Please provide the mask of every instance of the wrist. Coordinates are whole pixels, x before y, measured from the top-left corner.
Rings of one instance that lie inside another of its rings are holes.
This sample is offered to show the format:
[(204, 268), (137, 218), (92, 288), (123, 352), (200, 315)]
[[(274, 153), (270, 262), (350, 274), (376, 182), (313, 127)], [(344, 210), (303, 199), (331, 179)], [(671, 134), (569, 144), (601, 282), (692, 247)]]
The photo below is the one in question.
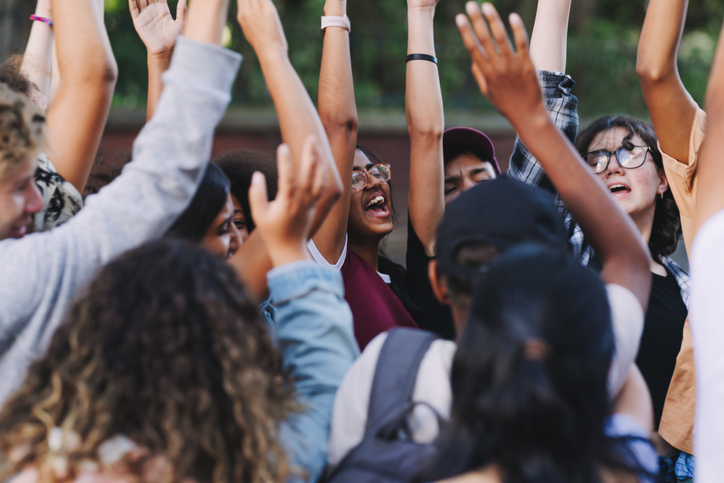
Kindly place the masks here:
[(426, 19), (433, 20), (435, 13), (435, 6), (417, 7), (413, 6), (408, 8), (408, 19)]
[(540, 107), (530, 111), (520, 110), (519, 112), (524, 113), (519, 117), (509, 119), (515, 130), (520, 133), (525, 132), (542, 132), (549, 128), (557, 129), (550, 116), (543, 105), (541, 103)]
[(148, 52), (147, 58), (148, 68), (154, 68), (160, 67), (165, 70), (170, 66), (173, 55), (173, 49), (157, 53)]
[(304, 243), (300, 243), (300, 246), (291, 246), (277, 247), (269, 246), (269, 255), (272, 261), (273, 267), (278, 267), (299, 261), (312, 260), (312, 258)]
[(288, 50), (280, 45), (276, 47), (266, 47), (262, 50), (256, 51), (257, 57), (261, 65), (269, 66), (279, 64), (286, 64), (290, 62), (288, 56)]

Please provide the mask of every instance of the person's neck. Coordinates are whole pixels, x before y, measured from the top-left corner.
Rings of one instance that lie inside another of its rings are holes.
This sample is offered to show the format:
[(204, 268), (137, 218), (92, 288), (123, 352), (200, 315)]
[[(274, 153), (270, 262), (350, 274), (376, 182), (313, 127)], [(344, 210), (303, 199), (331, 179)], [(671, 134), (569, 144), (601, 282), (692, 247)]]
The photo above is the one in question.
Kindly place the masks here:
[(348, 243), (351, 250), (358, 256), (368, 263), (375, 271), (379, 271), (379, 243), (367, 242), (355, 242), (350, 239)]
[[(648, 247), (652, 231), (655, 212), (654, 208), (642, 213), (630, 216), (639, 230), (644, 244)], [(663, 266), (651, 258), (650, 259), (650, 271), (659, 275), (666, 276), (666, 272)]]

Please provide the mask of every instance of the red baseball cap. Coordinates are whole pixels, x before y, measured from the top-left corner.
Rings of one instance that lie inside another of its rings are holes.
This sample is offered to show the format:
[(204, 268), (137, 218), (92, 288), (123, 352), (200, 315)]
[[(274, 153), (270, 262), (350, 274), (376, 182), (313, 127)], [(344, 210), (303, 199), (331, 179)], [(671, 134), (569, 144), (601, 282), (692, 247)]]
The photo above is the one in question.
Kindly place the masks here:
[(478, 157), (483, 161), (487, 161), (491, 163), (497, 175), (501, 174), (500, 168), (497, 161), (493, 144), (489, 137), (479, 130), (467, 127), (455, 127), (445, 130), (443, 137), (443, 151), (445, 163), (464, 153), (471, 153)]

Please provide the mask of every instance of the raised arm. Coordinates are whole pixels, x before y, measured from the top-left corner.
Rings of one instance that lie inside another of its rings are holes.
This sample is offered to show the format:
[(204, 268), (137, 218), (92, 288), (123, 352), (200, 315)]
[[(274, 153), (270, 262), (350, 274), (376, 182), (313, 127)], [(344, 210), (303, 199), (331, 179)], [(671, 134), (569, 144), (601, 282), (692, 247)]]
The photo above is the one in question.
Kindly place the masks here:
[[(35, 21), (32, 26), (30, 35), (23, 59), (21, 70), (38, 89), (43, 98), (37, 100), (42, 109), (46, 109), (50, 87), (52, 63), (52, 56), (54, 35), (52, 25), (39, 21)], [(50, 0), (38, 0), (34, 16), (52, 20), (51, 5)]]
[[(428, 60), (412, 60), (407, 62), (406, 71), (406, 113), (411, 146), (410, 177), (410, 188), (408, 196), (409, 216), (414, 229), (429, 256), (433, 256), (436, 230), (445, 210), (444, 175), (442, 139), (444, 127), (444, 115), (438, 68), (436, 64)], [(434, 32), (433, 23), (436, 6), (439, 0), (408, 0), (408, 54), (423, 54), (435, 57)]]
[(57, 95), (48, 113), (48, 125), (50, 134), (49, 155), (59, 174), (82, 192), (94, 161), (108, 114), (117, 76), (117, 68), (103, 21), (102, 2), (95, 0), (80, 0), (73, 2), (61, 0), (51, 0), (59, 71), (61, 79)]
[(689, 142), (691, 129), (696, 113), (697, 105), (685, 88), (680, 78), (677, 66), (677, 54), (685, 22), (688, 0), (650, 0), (639, 43), (636, 68), (653, 126), (657, 135), (662, 151), (685, 165), (689, 161)]
[[(357, 136), (358, 119), (354, 91), (350, 54), (349, 33), (346, 28), (339, 26), (330, 26), (325, 29), (318, 92), (318, 112), (327, 135), (342, 182), (342, 195), (329, 214), (314, 237), (314, 242), (320, 252), (330, 264), (336, 264), (344, 248), (351, 195), (351, 182)], [(346, 16), (346, 0), (326, 0), (324, 8), (324, 16), (341, 17)]]
[[(330, 209), (341, 195), (342, 185), (321, 120), (305, 88), (289, 60), (287, 44), (276, 9), (270, 0), (238, 0), (238, 19), (245, 36), (257, 55), (278, 116), (283, 140), (288, 147), (295, 165), (300, 164), (305, 141), (311, 134), (317, 137), (319, 144), (319, 155), (323, 165), (325, 174), (329, 179), (321, 196), (312, 227), (312, 233), (316, 233)], [(272, 267), (272, 261), (261, 236), (255, 230), (230, 261), (253, 294), (259, 298), (266, 297), (266, 274)]]
[(638, 299), (644, 309), (647, 305), (651, 280), (648, 253), (634, 224), (616, 203), (600, 181), (584, 163), (569, 140), (557, 129), (544, 106), (534, 67), (529, 57), (527, 37), (521, 18), (515, 14), (510, 17), (517, 53), (513, 49), (503, 24), (494, 7), (489, 2), (482, 5), (490, 27), (491, 37), (480, 9), (474, 2), (468, 2), (466, 9), (472, 23), (462, 14), (456, 20), (466, 46), (473, 60), (473, 73), (483, 93), (511, 123), (532, 154), (536, 157), (603, 262), (602, 278), (608, 283), (617, 284), (629, 289)]
[(143, 1), (129, 0), (129, 8), (133, 21), (134, 27), (147, 49), (147, 58), (149, 77), (147, 108), (147, 120), (151, 120), (163, 88), (162, 74), (169, 68), (177, 38), (183, 31), (185, 23), (187, 7), (187, 0), (179, 0), (177, 6), (176, 21), (172, 17), (166, 0), (150, 3)]
[[(557, 127), (563, 131), (569, 141), (574, 142), (577, 134), (579, 122), (577, 110), (578, 100), (571, 92), (574, 83), (572, 79), (565, 75), (566, 61), (568, 24), (571, 0), (539, 0), (530, 45), (530, 57), (538, 72), (539, 81), (543, 90), (546, 108)], [(518, 136), (516, 140), (514, 151), (510, 160), (508, 175), (521, 181), (539, 186), (547, 191), (555, 193), (555, 189), (537, 161)]]
[(530, 57), (537, 70), (564, 73), (566, 69), (567, 39), (571, 0), (539, 0), (538, 2), (534, 26), (532, 32), (530, 44)]

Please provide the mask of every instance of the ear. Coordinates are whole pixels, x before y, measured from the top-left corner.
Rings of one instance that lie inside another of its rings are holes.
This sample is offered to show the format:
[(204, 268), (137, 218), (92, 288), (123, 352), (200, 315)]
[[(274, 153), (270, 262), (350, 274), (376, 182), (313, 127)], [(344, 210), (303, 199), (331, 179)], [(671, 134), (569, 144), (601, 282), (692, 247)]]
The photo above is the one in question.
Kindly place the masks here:
[(657, 190), (657, 195), (660, 195), (659, 196), (663, 193), (665, 193), (669, 186), (667, 178), (665, 173), (662, 169), (659, 172), (659, 184)]
[(428, 268), (428, 274), (432, 289), (435, 296), (442, 304), (449, 305), (451, 302), (447, 287), (443, 275), (439, 271), (436, 260), (430, 260)]

